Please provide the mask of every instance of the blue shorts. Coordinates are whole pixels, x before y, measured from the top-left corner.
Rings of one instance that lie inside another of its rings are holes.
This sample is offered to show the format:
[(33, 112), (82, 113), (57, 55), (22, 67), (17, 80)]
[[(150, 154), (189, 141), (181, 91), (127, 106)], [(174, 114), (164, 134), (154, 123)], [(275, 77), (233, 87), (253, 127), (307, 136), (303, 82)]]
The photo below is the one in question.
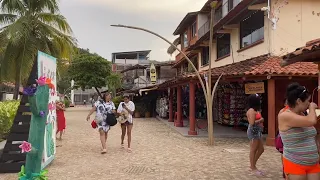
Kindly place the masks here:
[(257, 139), (261, 139), (262, 137), (262, 128), (256, 125), (253, 126), (251, 125), (248, 126), (247, 135), (249, 140)]

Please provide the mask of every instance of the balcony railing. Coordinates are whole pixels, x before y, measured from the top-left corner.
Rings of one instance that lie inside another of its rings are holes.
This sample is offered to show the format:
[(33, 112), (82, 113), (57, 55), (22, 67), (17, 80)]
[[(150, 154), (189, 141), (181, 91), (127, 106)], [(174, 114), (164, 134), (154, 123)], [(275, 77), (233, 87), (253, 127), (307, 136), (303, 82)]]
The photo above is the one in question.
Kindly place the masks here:
[(200, 27), (198, 31), (198, 37), (199, 39), (203, 36), (208, 32), (209, 32), (210, 26), (210, 21), (208, 20), (205, 24)]

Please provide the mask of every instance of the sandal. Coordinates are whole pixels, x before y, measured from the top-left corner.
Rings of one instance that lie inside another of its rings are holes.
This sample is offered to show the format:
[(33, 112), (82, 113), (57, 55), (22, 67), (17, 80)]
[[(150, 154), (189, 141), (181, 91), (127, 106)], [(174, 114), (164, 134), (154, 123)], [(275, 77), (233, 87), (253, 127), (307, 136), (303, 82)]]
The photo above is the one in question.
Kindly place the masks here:
[(265, 175), (262, 171), (258, 170), (255, 170), (254, 173), (256, 176), (265, 176)]
[(132, 151), (131, 147), (130, 149), (129, 147), (127, 150), (128, 153), (131, 153)]
[(107, 152), (106, 148), (105, 150), (104, 148), (101, 152), (101, 154), (106, 154)]
[(121, 149), (124, 149), (125, 148), (124, 144), (121, 144)]

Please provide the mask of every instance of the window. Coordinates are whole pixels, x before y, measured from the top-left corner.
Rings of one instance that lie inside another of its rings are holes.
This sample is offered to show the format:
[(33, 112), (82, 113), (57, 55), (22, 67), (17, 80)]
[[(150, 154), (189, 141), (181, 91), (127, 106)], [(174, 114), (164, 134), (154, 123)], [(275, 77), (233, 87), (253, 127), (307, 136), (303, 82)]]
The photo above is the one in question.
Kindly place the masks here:
[(197, 24), (198, 23), (194, 22), (191, 27), (192, 38), (196, 36), (197, 32)]
[(204, 66), (208, 64), (209, 62), (209, 47), (204, 47), (206, 48), (203, 48), (201, 60), (201, 65)]
[(189, 45), (187, 33), (186, 31), (183, 35), (183, 42), (184, 48), (188, 47)]
[(217, 8), (215, 12), (215, 22), (218, 22), (222, 17), (222, 6), (221, 6)]
[(74, 101), (77, 102), (81, 102), (81, 95), (75, 94), (74, 97)]
[(252, 44), (264, 38), (264, 12), (260, 11), (258, 11), (253, 14), (245, 19), (240, 23), (240, 35), (241, 47), (239, 48), (243, 48)]
[(220, 36), (217, 39), (217, 58), (221, 58), (222, 57), (230, 54), (230, 34), (224, 34)]
[(222, 17), (226, 16), (228, 14), (229, 10), (228, 0), (223, 0), (222, 3)]
[(235, 7), (243, 0), (233, 0), (233, 7)]

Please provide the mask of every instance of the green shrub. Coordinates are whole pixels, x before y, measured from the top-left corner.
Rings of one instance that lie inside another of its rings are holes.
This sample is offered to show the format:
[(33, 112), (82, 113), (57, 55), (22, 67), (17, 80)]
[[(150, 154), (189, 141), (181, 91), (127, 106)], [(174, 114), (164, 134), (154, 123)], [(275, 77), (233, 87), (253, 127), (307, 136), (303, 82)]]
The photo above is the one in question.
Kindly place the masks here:
[(115, 105), (116, 107), (117, 109), (120, 103), (121, 101), (122, 103), (123, 97), (121, 96), (117, 96), (113, 98), (112, 101)]
[(16, 112), (19, 106), (20, 102), (21, 101), (14, 100), (12, 101), (6, 101), (0, 102), (0, 139), (5, 137), (9, 132), (13, 123), (14, 117), (15, 119)]
[(70, 106), (70, 102), (71, 104), (70, 100), (69, 100), (65, 98), (64, 101), (65, 108), (69, 108)]

